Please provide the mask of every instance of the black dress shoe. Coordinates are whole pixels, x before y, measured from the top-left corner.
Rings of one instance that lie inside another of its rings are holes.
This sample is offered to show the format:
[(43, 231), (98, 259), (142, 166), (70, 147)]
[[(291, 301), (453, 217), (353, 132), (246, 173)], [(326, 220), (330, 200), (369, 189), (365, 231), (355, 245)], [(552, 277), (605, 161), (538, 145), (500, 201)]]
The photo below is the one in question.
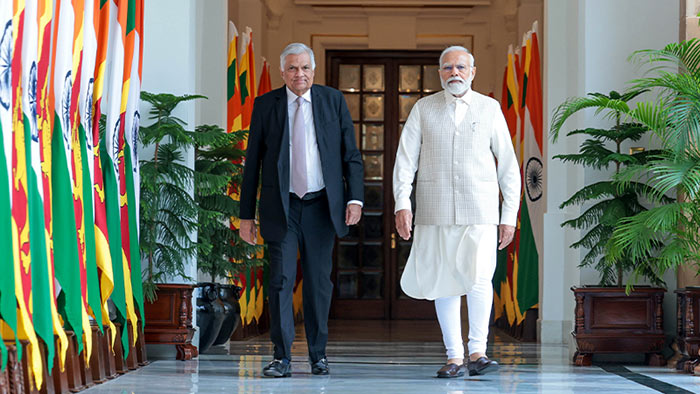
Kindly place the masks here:
[(326, 357), (324, 357), (316, 361), (311, 363), (311, 370), (312, 374), (317, 375), (328, 375), (329, 373), (329, 369), (328, 362)]
[(269, 377), (277, 377), (275, 378), (290, 377), (291, 375), (291, 363), (286, 360), (279, 360), (275, 359), (269, 364), (263, 368), (263, 375)]
[(460, 377), (464, 376), (465, 372), (465, 364), (458, 365), (453, 363), (445, 364), (441, 369), (437, 371), (437, 378), (453, 378)]
[(489, 359), (485, 356), (484, 356), (474, 361), (469, 360), (467, 364), (467, 368), (469, 372), (469, 376), (480, 375), (490, 372), (494, 372), (498, 370), (499, 366), (497, 362)]

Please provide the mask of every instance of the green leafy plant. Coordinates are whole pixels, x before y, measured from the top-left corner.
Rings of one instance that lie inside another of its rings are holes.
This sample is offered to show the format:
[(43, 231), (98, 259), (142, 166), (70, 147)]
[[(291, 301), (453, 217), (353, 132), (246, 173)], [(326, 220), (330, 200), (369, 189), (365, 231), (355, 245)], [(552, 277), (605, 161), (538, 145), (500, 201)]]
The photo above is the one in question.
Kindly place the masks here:
[(551, 135), (555, 142), (566, 120), (578, 111), (589, 108), (596, 108), (596, 115), (604, 113), (605, 118), (612, 120), (613, 124), (609, 129), (588, 128), (570, 131), (567, 136), (583, 135), (587, 137), (581, 145), (578, 153), (557, 155), (553, 157), (564, 161), (599, 170), (614, 166), (615, 176), (585, 186), (561, 204), (560, 208), (589, 204), (582, 214), (561, 224), (565, 226), (587, 232), (581, 239), (570, 245), (574, 248), (584, 248), (588, 250), (580, 263), (580, 267), (591, 266), (600, 273), (600, 285), (608, 286), (615, 284), (622, 288), (624, 272), (633, 272), (645, 277), (656, 285), (664, 285), (653, 263), (653, 253), (661, 245), (658, 241), (650, 243), (648, 248), (641, 253), (621, 252), (611, 259), (606, 246), (622, 219), (645, 212), (645, 208), (640, 201), (640, 197), (658, 196), (661, 202), (670, 202), (662, 194), (658, 194), (654, 187), (642, 181), (631, 181), (620, 184), (615, 179), (627, 166), (644, 166), (652, 161), (659, 151), (622, 152), (621, 145), (627, 141), (639, 141), (649, 129), (645, 125), (635, 122), (624, 122), (623, 117), (628, 107), (628, 102), (646, 91), (641, 88), (622, 94), (612, 90), (608, 95), (593, 92), (587, 96), (568, 99), (555, 110), (552, 123)]
[(240, 238), (238, 231), (231, 226), (231, 219), (239, 217), (239, 202), (229, 196), (229, 192), (236, 189), (242, 179), (243, 167), (241, 163), (245, 153), (240, 147), (240, 143), (246, 138), (247, 132), (238, 130), (229, 134), (217, 126), (204, 125), (197, 127), (195, 135), (195, 199), (199, 208), (198, 219), (199, 226), (198, 235), (198, 269), (203, 272), (209, 274), (214, 282), (219, 278), (228, 278), (248, 268), (264, 264), (262, 245), (249, 245)]
[(142, 260), (146, 262), (146, 269), (144, 283), (144, 295), (151, 302), (156, 299), (157, 284), (166, 281), (168, 277), (179, 276), (190, 279), (185, 272), (185, 262), (196, 257), (197, 245), (193, 235), (197, 229), (197, 216), (199, 211), (195, 200), (191, 194), (195, 172), (184, 163), (186, 150), (194, 146), (193, 133), (184, 128), (185, 122), (173, 115), (174, 110), (181, 103), (205, 97), (196, 95), (177, 96), (170, 94), (154, 94), (143, 91), (140, 98), (152, 105), (148, 116), (154, 122), (150, 125), (140, 127), (139, 136), (141, 144), (147, 148), (154, 145), (154, 156), (150, 159), (140, 161), (140, 245)]
[(646, 211), (625, 219), (615, 230), (610, 244), (611, 258), (618, 261), (625, 254), (636, 258), (643, 255), (647, 249), (659, 243), (664, 243), (654, 261), (658, 274), (685, 264), (694, 264), (697, 271), (700, 258), (700, 40), (693, 39), (683, 42), (670, 44), (659, 50), (644, 50), (633, 53), (632, 59), (651, 68), (647, 77), (632, 81), (637, 89), (654, 89), (660, 92), (656, 100), (642, 103), (632, 110), (627, 110), (627, 115), (650, 129), (663, 148), (663, 153), (654, 161), (632, 166), (618, 176), (622, 188), (645, 177), (657, 186), (657, 192), (652, 195), (653, 201), (657, 203), (662, 201), (666, 193), (677, 192), (678, 197), (668, 204), (658, 205)]

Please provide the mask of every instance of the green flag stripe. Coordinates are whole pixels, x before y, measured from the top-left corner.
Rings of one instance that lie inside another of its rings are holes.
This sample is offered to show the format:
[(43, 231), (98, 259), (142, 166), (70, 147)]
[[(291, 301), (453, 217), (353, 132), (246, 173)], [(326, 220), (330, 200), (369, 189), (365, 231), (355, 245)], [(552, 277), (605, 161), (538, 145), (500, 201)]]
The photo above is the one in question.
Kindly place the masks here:
[[(102, 322), (102, 311), (101, 304), (100, 287), (98, 279), (96, 255), (93, 194), (93, 183), (89, 176), (89, 166), (86, 142), (86, 134), (82, 124), (79, 125), (80, 140), (80, 145), (82, 161), (82, 167), (84, 171), (83, 190), (83, 205), (85, 229), (86, 265), (87, 282), (88, 290), (88, 303), (94, 314), (97, 322)], [(103, 332), (102, 324), (98, 324), (99, 332)]]
[(237, 76), (236, 77), (237, 69), (237, 60), (234, 59), (233, 63), (228, 67), (227, 74), (227, 99), (230, 100), (234, 96)]
[(135, 192), (135, 182), (132, 167), (133, 163), (130, 146), (126, 143), (124, 152), (125, 158), (127, 198), (130, 234), (131, 280), (133, 296), (139, 311), (139, 314), (142, 325), (144, 322), (144, 304), (143, 289), (142, 285), (140, 253), (139, 247)]
[(110, 297), (116, 306), (117, 312), (117, 322), (122, 325), (121, 334), (122, 345), (124, 350), (124, 356), (126, 359), (128, 352), (128, 335), (126, 323), (126, 315), (127, 317), (125, 294), (121, 240), (121, 231), (119, 213), (119, 207), (117, 183), (114, 166), (105, 146), (105, 139), (101, 139), (100, 146), (100, 155), (102, 159), (102, 163), (104, 182), (105, 198), (105, 202), (110, 249), (110, 253), (112, 261), (114, 284), (114, 288)]
[(79, 266), (79, 256), (73, 197), (67, 160), (64, 150), (63, 132), (58, 114), (55, 114), (55, 126), (52, 139), (52, 202), (54, 244), (61, 246), (54, 249), (55, 275), (62, 288), (64, 307), (63, 312), (67, 323), (73, 331), (78, 339), (78, 352), (82, 351), (83, 346), (82, 335), (82, 302)]
[(135, 13), (136, 15), (136, 4), (135, 0), (129, 0), (128, 3), (126, 31), (126, 32), (125, 36), (132, 32), (135, 28), (136, 20)]
[(517, 297), (518, 303), (521, 313), (523, 313), (538, 303), (539, 293), (539, 277), (538, 272), (539, 258), (534, 238), (532, 227), (529, 216), (529, 211), (527, 206), (526, 197), (524, 197), (521, 204), (521, 222), (519, 252), (518, 256)]
[(28, 203), (29, 225), (31, 260), (32, 292), (32, 320), (35, 332), (45, 343), (47, 350), (48, 369), (53, 369), (54, 351), (54, 337), (52, 317), (52, 313), (50, 308), (51, 296), (49, 289), (48, 260), (46, 248), (44, 210), (43, 203), (37, 187), (39, 180), (32, 165), (31, 144), (31, 126), (28, 118), (24, 115), (25, 145), (25, 156), (27, 165)]
[[(11, 209), (10, 200), (9, 180), (7, 169), (7, 161), (5, 155), (4, 140), (2, 132), (2, 126), (0, 123), (0, 250), (12, 251)], [(17, 329), (16, 303), (14, 277), (14, 264), (0, 264), (0, 315), (5, 323), (16, 333)], [(4, 370), (7, 360), (7, 353), (3, 342), (2, 344), (2, 369)], [(16, 337), (16, 348), (21, 352), (21, 347), (18, 339)], [(17, 356), (21, 356), (20, 352)]]
[(248, 87), (246, 83), (247, 77), (247, 71), (244, 71), (239, 77), (239, 83), (241, 95), (241, 104), (245, 103), (246, 98), (249, 96)]

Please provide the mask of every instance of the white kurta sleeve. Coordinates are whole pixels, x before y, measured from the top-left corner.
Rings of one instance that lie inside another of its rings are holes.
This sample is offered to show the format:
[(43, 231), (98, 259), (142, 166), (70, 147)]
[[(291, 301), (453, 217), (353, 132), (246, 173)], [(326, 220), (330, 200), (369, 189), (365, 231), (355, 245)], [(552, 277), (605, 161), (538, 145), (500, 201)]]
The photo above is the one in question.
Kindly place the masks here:
[(500, 108), (494, 106), (494, 115), (493, 126), (494, 128), (491, 139), (491, 149), (497, 160), (497, 171), (499, 187), (503, 196), (500, 223), (508, 225), (516, 226), (517, 222), (517, 214), (519, 207), (521, 184), (519, 166), (514, 151), (507, 124)]
[(411, 209), (410, 197), (412, 192), (412, 184), (417, 170), (421, 144), (420, 113), (418, 105), (414, 105), (402, 130), (401, 136), (399, 141), (393, 173), (393, 191), (395, 202), (395, 213), (404, 209)]

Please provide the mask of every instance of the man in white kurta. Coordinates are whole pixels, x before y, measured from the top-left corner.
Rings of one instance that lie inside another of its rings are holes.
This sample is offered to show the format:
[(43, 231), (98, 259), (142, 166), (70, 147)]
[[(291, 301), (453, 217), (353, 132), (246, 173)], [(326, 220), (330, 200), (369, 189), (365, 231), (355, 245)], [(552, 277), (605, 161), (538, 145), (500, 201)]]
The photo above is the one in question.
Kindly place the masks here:
[[(473, 56), (463, 47), (454, 46), (446, 49), (440, 57), (440, 79), (445, 90), (419, 100), (413, 108), (402, 131), (394, 167), (393, 184), (397, 232), (404, 239), (410, 239), (412, 219), (410, 196), (417, 170), (415, 226), (414, 242), (401, 281), (402, 290), (413, 298), (435, 300), (436, 309), (447, 353), (447, 364), (438, 371), (438, 377), (460, 377), (468, 370), (471, 376), (497, 370), (498, 364), (486, 356), (488, 327), (493, 297), (492, 278), (496, 264), (496, 252), (511, 243), (515, 229), (520, 191), (520, 174), (506, 122), (497, 101), (472, 90), (470, 85), (475, 73)], [(461, 296), (467, 294), (469, 326), (469, 359), (465, 364), (460, 315)], [(503, 197), (499, 217), (499, 190)]]

